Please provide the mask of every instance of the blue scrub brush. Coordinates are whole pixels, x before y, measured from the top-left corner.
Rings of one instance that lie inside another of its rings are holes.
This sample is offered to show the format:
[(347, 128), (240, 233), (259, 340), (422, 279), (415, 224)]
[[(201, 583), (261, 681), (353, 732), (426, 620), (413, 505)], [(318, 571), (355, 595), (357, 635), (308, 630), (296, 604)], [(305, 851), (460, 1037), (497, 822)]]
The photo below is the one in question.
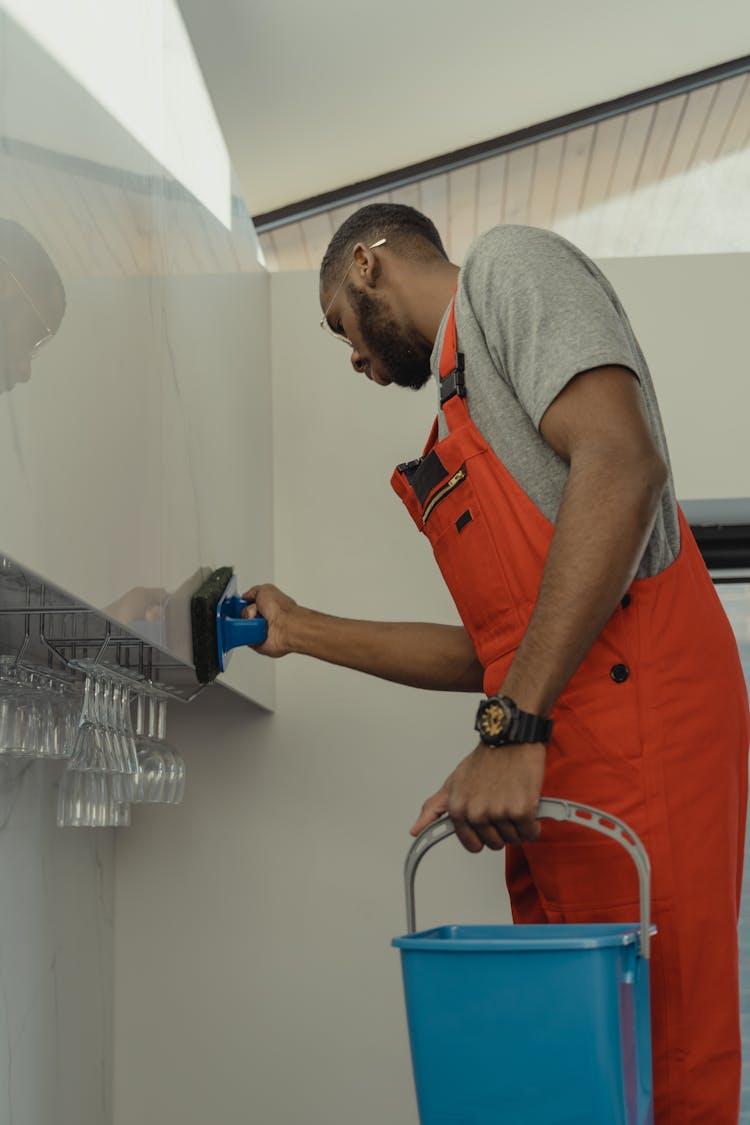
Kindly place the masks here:
[(245, 619), (240, 616), (249, 603), (236, 595), (236, 581), (231, 567), (222, 567), (212, 573), (202, 584), (191, 599), (191, 614), (193, 653), (193, 660), (198, 681), (205, 684), (214, 680), (219, 672), (224, 672), (227, 662), (225, 655), (235, 647), (262, 644), (267, 638), (267, 621), (261, 617)]

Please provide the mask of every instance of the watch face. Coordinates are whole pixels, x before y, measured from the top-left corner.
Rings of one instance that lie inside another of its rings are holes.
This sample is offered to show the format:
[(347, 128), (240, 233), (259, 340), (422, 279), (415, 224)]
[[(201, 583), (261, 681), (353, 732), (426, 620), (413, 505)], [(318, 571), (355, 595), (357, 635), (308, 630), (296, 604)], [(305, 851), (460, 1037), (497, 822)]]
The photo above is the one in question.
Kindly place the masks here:
[(499, 739), (506, 735), (510, 727), (512, 719), (510, 710), (504, 702), (496, 698), (487, 701), (481, 705), (477, 723), (480, 734), (483, 740), (492, 740)]

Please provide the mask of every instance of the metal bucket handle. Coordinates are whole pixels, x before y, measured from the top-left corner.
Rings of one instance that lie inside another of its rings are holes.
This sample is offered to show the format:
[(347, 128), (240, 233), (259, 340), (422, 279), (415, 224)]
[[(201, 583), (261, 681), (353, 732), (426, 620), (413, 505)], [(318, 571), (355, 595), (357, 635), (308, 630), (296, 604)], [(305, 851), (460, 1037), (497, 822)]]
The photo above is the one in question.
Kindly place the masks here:
[[(630, 855), (638, 871), (640, 900), (640, 955), (645, 959), (649, 959), (650, 935), (650, 866), (648, 856), (641, 841), (628, 825), (614, 816), (589, 806), (557, 798), (542, 798), (538, 804), (537, 819), (549, 819), (575, 822), (616, 840)], [(444, 816), (431, 824), (421, 832), (412, 845), (406, 858), (404, 871), (406, 898), (407, 930), (410, 934), (416, 931), (414, 884), (416, 870), (425, 853), (441, 840), (456, 832), (450, 816)]]

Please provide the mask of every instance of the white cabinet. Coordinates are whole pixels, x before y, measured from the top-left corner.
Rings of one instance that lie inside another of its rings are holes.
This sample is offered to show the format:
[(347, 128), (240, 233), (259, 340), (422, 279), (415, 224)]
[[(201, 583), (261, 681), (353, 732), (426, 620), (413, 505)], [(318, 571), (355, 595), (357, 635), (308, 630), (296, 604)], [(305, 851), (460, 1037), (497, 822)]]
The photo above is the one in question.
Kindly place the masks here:
[[(0, 550), (57, 586), (163, 646), (180, 661), (192, 664), (188, 601), (202, 578), (219, 565), (233, 565), (241, 589), (272, 576), (271, 456), (268, 277), (258, 259), (258, 241), (240, 198), (233, 197), (230, 230), (169, 171), (141, 137), (140, 142), (19, 23), (0, 14), (3, 95), (0, 109), (0, 475), (2, 498)], [(273, 704), (272, 663), (243, 652), (235, 654), (224, 682), (263, 705)], [(167, 135), (175, 104), (169, 100), (166, 52), (163, 76), (151, 74), (152, 110)], [(208, 97), (197, 85), (185, 93), (188, 103)], [(32, 344), (51, 332), (48, 341), (29, 359)]]

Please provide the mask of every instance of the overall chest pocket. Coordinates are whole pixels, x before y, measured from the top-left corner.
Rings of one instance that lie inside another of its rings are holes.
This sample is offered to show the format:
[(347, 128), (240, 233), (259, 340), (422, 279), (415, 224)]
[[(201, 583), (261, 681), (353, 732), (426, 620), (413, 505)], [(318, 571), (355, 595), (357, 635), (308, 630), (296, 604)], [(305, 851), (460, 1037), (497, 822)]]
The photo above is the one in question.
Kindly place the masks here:
[(427, 497), (422, 507), (422, 529), (430, 541), (438, 565), (481, 662), (485, 667), (516, 647), (520, 641), (523, 631), (521, 618), (513, 598), (502, 560), (502, 552), (484, 515), (466, 465), (462, 466)]

